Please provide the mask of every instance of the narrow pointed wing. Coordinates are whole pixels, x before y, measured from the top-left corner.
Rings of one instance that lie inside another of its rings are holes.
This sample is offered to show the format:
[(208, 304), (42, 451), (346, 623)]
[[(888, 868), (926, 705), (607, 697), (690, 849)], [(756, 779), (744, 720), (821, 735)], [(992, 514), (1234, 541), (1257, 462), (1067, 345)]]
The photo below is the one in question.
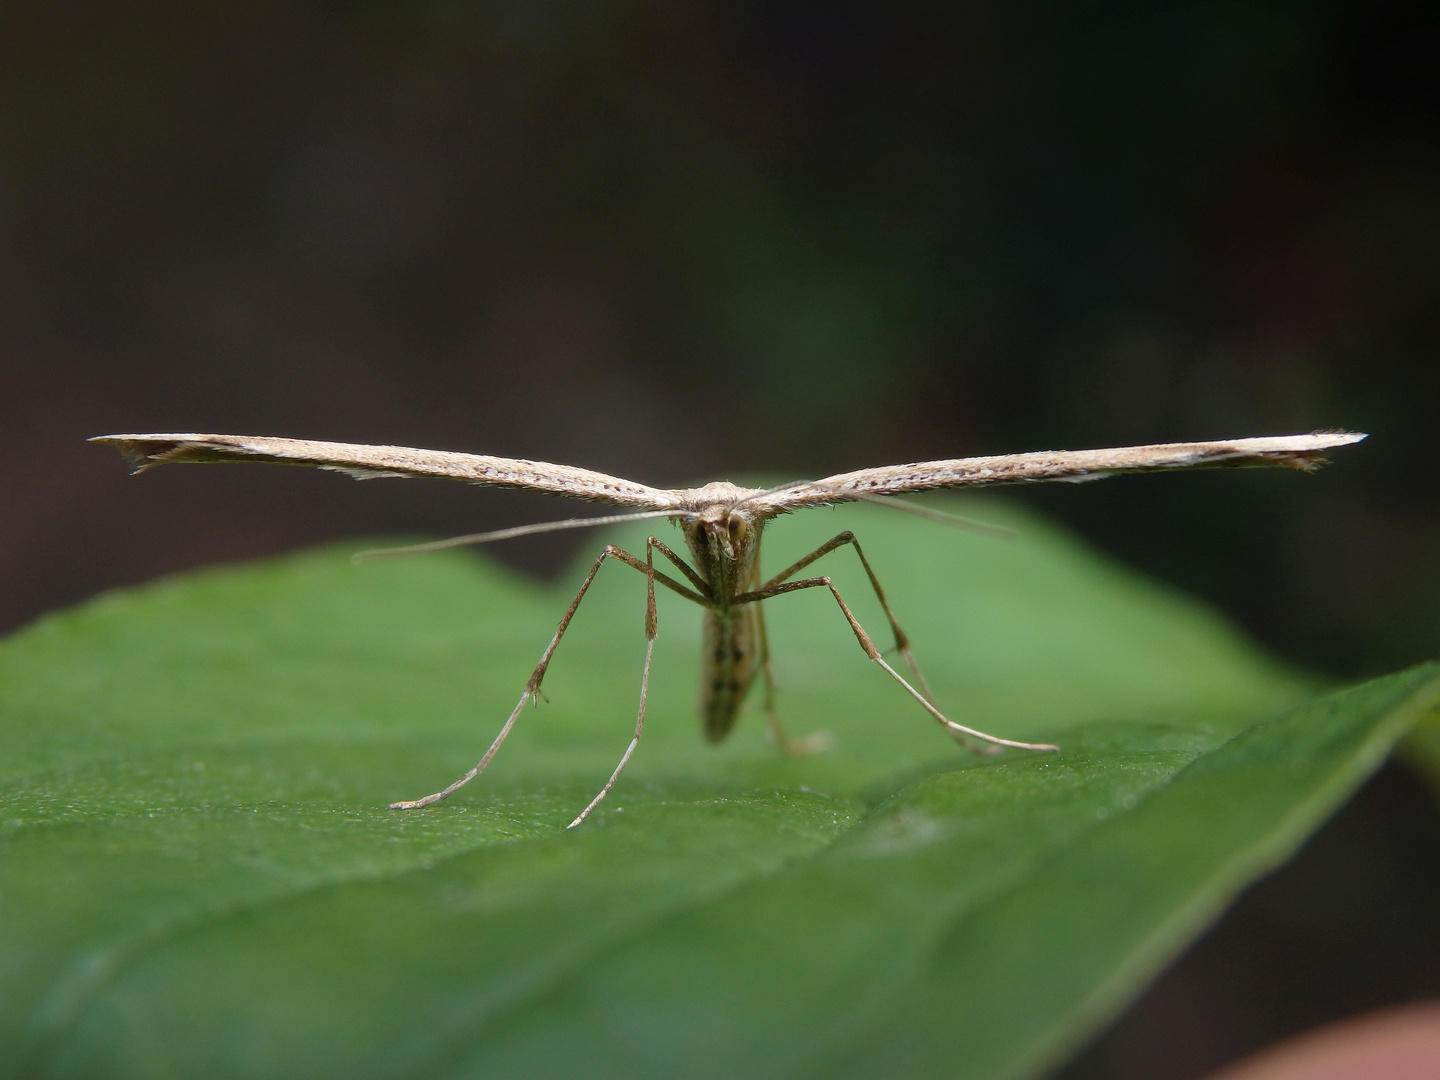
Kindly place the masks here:
[(597, 472), (542, 462), (389, 446), (322, 442), (279, 438), (202, 434), (133, 434), (100, 436), (89, 440), (113, 444), (140, 470), (171, 462), (206, 463), (247, 461), (309, 466), (346, 473), (356, 478), (425, 476), (455, 479), (481, 485), (530, 490), (580, 499), (661, 510), (677, 505), (675, 494)]
[(803, 507), (858, 500), (867, 496), (884, 496), (949, 488), (1005, 483), (1048, 481), (1088, 481), (1119, 473), (1214, 467), (1285, 466), (1309, 471), (1324, 463), (1322, 451), (1362, 440), (1365, 434), (1345, 432), (1320, 432), (1304, 435), (1244, 439), (1213, 442), (1161, 444), (1085, 451), (1050, 451), (926, 462), (860, 470), (771, 490), (748, 501), (761, 513), (777, 513)]

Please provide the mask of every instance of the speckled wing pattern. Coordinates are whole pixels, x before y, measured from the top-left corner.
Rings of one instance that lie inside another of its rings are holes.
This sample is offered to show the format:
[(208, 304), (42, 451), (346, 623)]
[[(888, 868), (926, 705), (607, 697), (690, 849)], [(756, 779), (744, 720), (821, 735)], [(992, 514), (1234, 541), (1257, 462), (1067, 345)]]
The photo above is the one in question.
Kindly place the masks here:
[[(1309, 471), (1323, 463), (1323, 451), (1362, 440), (1366, 435), (1352, 432), (1318, 432), (1305, 435), (1152, 445), (1083, 451), (1050, 451), (944, 460), (865, 469), (742, 495), (736, 501), (762, 517), (808, 507), (948, 488), (1008, 483), (1051, 481), (1082, 482), (1120, 473), (1220, 467), (1285, 466)], [(528, 490), (655, 511), (692, 510), (696, 495), (716, 496), (707, 489), (663, 490), (589, 470), (543, 462), (390, 446), (212, 434), (103, 435), (91, 440), (116, 445), (140, 470), (170, 462), (208, 463), (245, 461), (310, 466), (341, 472), (357, 478), (419, 476), (449, 478), (480, 485)]]
[(489, 486), (537, 491), (574, 498), (656, 510), (666, 510), (678, 504), (677, 494), (593, 471), (543, 462), (381, 445), (349, 444), (278, 438), (206, 434), (103, 435), (90, 440), (114, 444), (140, 471), (164, 463), (264, 462), (315, 467), (341, 472), (362, 479), (381, 477), (441, 477)]
[(1216, 467), (1285, 466), (1308, 471), (1323, 463), (1324, 450), (1357, 442), (1366, 435), (1352, 432), (1318, 432), (1304, 435), (1207, 442), (1159, 444), (1121, 448), (1078, 451), (1046, 451), (998, 456), (955, 459), (865, 469), (772, 489), (746, 501), (760, 513), (776, 513), (813, 506), (940, 489), (1006, 483), (1053, 481), (1081, 482), (1121, 473)]

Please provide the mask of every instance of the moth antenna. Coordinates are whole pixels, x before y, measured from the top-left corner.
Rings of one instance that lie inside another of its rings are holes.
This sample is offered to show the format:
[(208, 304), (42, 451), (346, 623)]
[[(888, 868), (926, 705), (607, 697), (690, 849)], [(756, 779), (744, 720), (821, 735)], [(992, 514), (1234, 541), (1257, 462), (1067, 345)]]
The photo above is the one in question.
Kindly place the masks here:
[(1016, 538), (1016, 532), (1008, 528), (979, 522), (942, 511), (908, 502), (899, 501), (891, 497), (851, 491), (847, 493), (850, 498), (911, 513), (929, 520), (995, 539), (1012, 540)]
[(352, 556), (354, 562), (359, 563), (377, 559), (435, 552), (463, 546), (482, 544), (543, 533), (616, 524), (632, 521), (665, 517), (686, 517), (691, 516), (670, 510), (661, 510), (636, 513), (577, 518), (514, 527), (482, 533), (469, 534), (442, 540), (394, 548), (366, 550)]

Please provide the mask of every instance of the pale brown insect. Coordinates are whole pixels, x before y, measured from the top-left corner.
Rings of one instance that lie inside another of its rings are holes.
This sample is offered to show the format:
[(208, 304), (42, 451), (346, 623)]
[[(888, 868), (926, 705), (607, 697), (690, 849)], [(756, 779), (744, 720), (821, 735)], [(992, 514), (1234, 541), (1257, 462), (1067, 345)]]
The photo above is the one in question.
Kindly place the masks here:
[[(403, 550), (418, 551), (504, 539), (548, 530), (587, 527), (643, 518), (669, 518), (683, 530), (693, 567), (653, 535), (647, 539), (644, 559), (609, 544), (596, 559), (501, 731), (475, 767), (445, 789), (417, 800), (392, 803), (391, 809), (416, 809), (442, 800), (483, 771), (497, 753), (526, 704), (537, 695), (551, 659), (583, 597), (606, 559), (616, 559), (647, 575), (646, 649), (634, 736), (607, 783), (568, 827), (579, 825), (612, 789), (642, 736), (657, 620), (654, 592), (656, 581), (704, 608), (700, 714), (706, 738), (717, 742), (731, 730), (759, 667), (765, 678), (765, 708), (771, 737), (784, 751), (804, 752), (815, 747), (815, 739), (790, 740), (778, 721), (762, 601), (801, 589), (824, 588), (832, 594), (862, 649), (920, 704), (948, 733), (975, 751), (994, 752), (1003, 746), (1047, 752), (1056, 746), (1001, 739), (950, 720), (938, 708), (874, 572), (854, 536), (845, 531), (767, 581), (761, 578), (759, 555), (762, 530), (771, 518), (803, 508), (853, 501), (874, 501), (933, 516), (931, 510), (888, 501), (895, 494), (1013, 482), (1093, 480), (1117, 473), (1207, 467), (1277, 465), (1309, 471), (1322, 463), (1321, 452), (1364, 439), (1363, 433), (1321, 432), (1306, 435), (955, 459), (860, 470), (768, 489), (750, 489), (719, 481), (694, 489), (662, 490), (588, 470), (541, 462), (404, 448), (259, 437), (195, 434), (110, 435), (91, 440), (115, 444), (141, 471), (158, 464), (250, 461), (315, 466), (360, 478), (434, 476), (491, 486), (522, 489), (636, 508), (638, 513), (568, 520), (468, 536)], [(845, 545), (853, 548), (888, 619), (897, 649), (919, 689), (888, 664), (828, 576), (794, 577), (822, 557)], [(688, 585), (654, 568), (656, 550), (677, 569)]]

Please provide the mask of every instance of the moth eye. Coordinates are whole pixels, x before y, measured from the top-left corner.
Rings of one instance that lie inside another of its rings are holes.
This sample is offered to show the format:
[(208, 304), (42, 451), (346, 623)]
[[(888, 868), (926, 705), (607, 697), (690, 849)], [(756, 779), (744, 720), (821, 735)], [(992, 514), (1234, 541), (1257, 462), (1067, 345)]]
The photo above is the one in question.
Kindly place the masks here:
[(732, 541), (737, 541), (743, 538), (747, 531), (747, 526), (744, 520), (738, 517), (731, 517), (728, 522), (729, 531)]

